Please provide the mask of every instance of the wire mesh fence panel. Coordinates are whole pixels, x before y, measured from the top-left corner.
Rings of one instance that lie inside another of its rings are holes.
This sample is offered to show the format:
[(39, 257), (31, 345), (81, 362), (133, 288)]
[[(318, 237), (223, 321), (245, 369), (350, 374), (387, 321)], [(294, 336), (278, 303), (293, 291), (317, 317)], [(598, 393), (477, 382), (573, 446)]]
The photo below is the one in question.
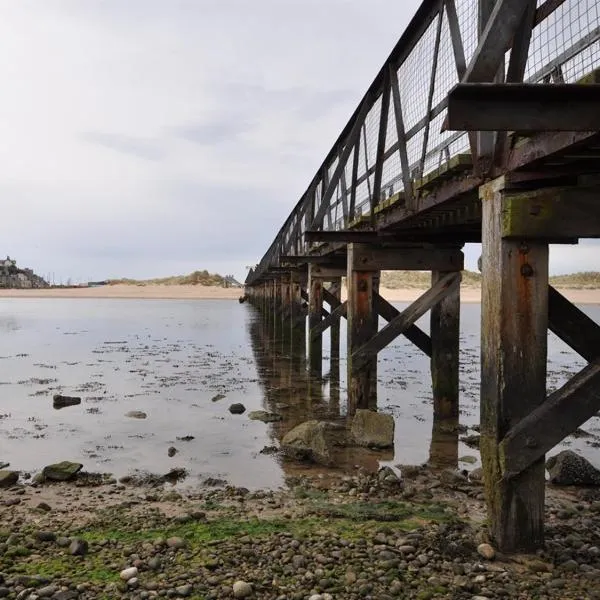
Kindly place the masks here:
[[(299, 241), (306, 230), (314, 227), (339, 230), (347, 227), (359, 217), (371, 216), (375, 207), (399, 192), (413, 189), (421, 178), (460, 154), (472, 152), (468, 133), (445, 130), (448, 92), (458, 83), (477, 52), (479, 40), (479, 2), (472, 0), (445, 0), (439, 3), (424, 3), (423, 22), (406, 36), (407, 47), (397, 46), (345, 130), (345, 137), (330, 153), (313, 181), (313, 186), (295, 210), (302, 211), (300, 216), (288, 220), (259, 264), (257, 272), (277, 261), (277, 248), (288, 247), (310, 249), (310, 245)], [(600, 0), (537, 0), (535, 18), (522, 81), (543, 84), (579, 82), (600, 66)], [(511, 49), (507, 47), (504, 57), (505, 74), (510, 64)], [(385, 143), (380, 142), (380, 135), (385, 135)], [(382, 89), (386, 99), (383, 103)]]

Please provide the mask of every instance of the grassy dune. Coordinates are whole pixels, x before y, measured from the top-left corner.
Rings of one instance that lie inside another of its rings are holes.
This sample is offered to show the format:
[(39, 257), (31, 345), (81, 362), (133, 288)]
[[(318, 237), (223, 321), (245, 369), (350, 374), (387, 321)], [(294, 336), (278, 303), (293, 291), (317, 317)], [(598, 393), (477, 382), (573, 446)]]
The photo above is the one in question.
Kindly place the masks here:
[(225, 282), (225, 278), (218, 274), (212, 274), (205, 270), (201, 271), (195, 271), (187, 275), (174, 276), (163, 278), (159, 278), (143, 280), (139, 280), (126, 278), (112, 280), (108, 281), (110, 285), (191, 285), (214, 286), (223, 286)]

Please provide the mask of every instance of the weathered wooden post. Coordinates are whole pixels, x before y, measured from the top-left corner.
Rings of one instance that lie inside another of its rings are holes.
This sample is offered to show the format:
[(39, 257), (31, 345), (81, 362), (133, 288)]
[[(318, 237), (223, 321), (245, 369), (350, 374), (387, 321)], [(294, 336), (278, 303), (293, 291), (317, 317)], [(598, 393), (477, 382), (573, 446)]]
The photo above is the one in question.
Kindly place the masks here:
[(543, 456), (515, 476), (505, 476), (506, 466), (499, 445), (511, 428), (544, 402), (546, 394), (547, 329), (548, 325), (548, 243), (541, 241), (503, 237), (503, 221), (511, 191), (505, 187), (505, 178), (500, 178), (480, 188), (482, 204), (482, 251), (481, 398), (481, 448), (491, 532), (501, 550), (508, 551), (537, 549), (543, 542), (545, 468)]
[(372, 265), (366, 270), (361, 260), (360, 253), (365, 247), (361, 244), (349, 243), (347, 253), (347, 375), (348, 397), (348, 411), (351, 415), (358, 409), (366, 409), (376, 403), (377, 369), (377, 358), (376, 354), (358, 369), (354, 366), (352, 356), (353, 352), (368, 342), (377, 332), (378, 316), (374, 308), (374, 293), (378, 291), (379, 271), (372, 270)]
[(311, 264), (309, 267), (309, 276), (308, 280), (309, 294), (309, 332), (310, 332), (308, 345), (309, 367), (312, 373), (317, 376), (321, 376), (322, 372), (322, 333), (313, 334), (311, 330), (321, 321), (323, 309), (323, 280), (319, 277), (315, 275), (315, 266)]
[(303, 287), (303, 280), (307, 277), (303, 274), (297, 273), (293, 273), (291, 282), (292, 286), (291, 313), (292, 343), (292, 353), (298, 357), (306, 355), (306, 313), (303, 307), (302, 291)]
[[(460, 287), (457, 286), (431, 308), (430, 321), (430, 333), (432, 346), (431, 367), (434, 413), (434, 420), (457, 420), (459, 413), (459, 346), (460, 324)], [(432, 271), (432, 287), (445, 276), (448, 272)]]
[[(336, 362), (338, 366), (338, 384), (339, 382), (339, 370), (340, 348), (340, 321), (339, 319), (332, 323), (330, 330), (330, 354), (331, 368), (333, 371)], [(341, 277), (333, 279), (329, 288), (330, 294), (339, 302), (341, 302)], [(331, 310), (333, 311), (334, 307), (332, 306)]]

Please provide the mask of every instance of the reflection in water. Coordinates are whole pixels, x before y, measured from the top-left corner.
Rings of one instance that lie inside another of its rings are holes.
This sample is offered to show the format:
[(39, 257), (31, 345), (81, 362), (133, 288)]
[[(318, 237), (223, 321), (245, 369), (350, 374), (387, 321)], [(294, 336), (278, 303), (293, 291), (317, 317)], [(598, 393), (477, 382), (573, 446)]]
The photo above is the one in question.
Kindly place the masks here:
[[(347, 417), (340, 407), (340, 361), (332, 361), (330, 373), (324, 378), (310, 376), (306, 358), (306, 338), (303, 328), (293, 328), (291, 324), (267, 318), (255, 309), (255, 315), (249, 320), (249, 335), (264, 397), (264, 409), (282, 415), (282, 420), (269, 425), (274, 439), (280, 441), (287, 432), (303, 422), (314, 419), (332, 422), (347, 428)], [(353, 468), (357, 465), (371, 471), (379, 469), (380, 461), (393, 461), (393, 450), (377, 451), (351, 446), (341, 446), (330, 449), (335, 467), (344, 469)], [(282, 468), (288, 476), (298, 476), (308, 466), (283, 460)], [(327, 468), (319, 466), (320, 471), (328, 472)]]

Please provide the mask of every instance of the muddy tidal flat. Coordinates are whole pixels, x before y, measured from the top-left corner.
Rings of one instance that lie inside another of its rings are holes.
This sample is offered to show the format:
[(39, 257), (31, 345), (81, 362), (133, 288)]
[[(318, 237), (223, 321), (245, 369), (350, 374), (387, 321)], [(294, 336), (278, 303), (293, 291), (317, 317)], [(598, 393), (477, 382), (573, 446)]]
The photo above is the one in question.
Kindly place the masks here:
[[(181, 484), (193, 487), (215, 479), (251, 489), (277, 488), (309, 467), (284, 460), (277, 450), (283, 434), (310, 418), (346, 424), (345, 361), (333, 370), (326, 355), (323, 381), (309, 377), (300, 358), (292, 356), (289, 347), (272, 338), (251, 306), (230, 300), (18, 299), (0, 299), (0, 464), (33, 476), (47, 464), (65, 460), (81, 463), (88, 472), (110, 473), (116, 478), (147, 473), (164, 474), (175, 469), (188, 475)], [(446, 448), (444, 439), (432, 438), (432, 417), (428, 359), (402, 338), (380, 353), (378, 373), (378, 409), (395, 417), (394, 448), (377, 451), (349, 448), (336, 452), (335, 464), (321, 468), (326, 475), (340, 471), (352, 474), (357, 465), (373, 472), (386, 465), (426, 463), (433, 458), (442, 463), (446, 450), (456, 461), (456, 448)], [(459, 462), (466, 471), (478, 467), (479, 381), (479, 304), (464, 304), (461, 315), (461, 400)], [(553, 335), (549, 337), (548, 390), (556, 389), (585, 363)], [(557, 449), (575, 449), (600, 467), (600, 418), (594, 417)], [(81, 403), (58, 409), (52, 399), (57, 394), (81, 398)], [(261, 410), (277, 416), (269, 423), (249, 418), (250, 413)], [(592, 318), (600, 321), (600, 306), (583, 305)], [(243, 404), (242, 414), (231, 414), (231, 406)], [(428, 331), (427, 318), (418, 323)], [(345, 353), (342, 330), (342, 358)]]

